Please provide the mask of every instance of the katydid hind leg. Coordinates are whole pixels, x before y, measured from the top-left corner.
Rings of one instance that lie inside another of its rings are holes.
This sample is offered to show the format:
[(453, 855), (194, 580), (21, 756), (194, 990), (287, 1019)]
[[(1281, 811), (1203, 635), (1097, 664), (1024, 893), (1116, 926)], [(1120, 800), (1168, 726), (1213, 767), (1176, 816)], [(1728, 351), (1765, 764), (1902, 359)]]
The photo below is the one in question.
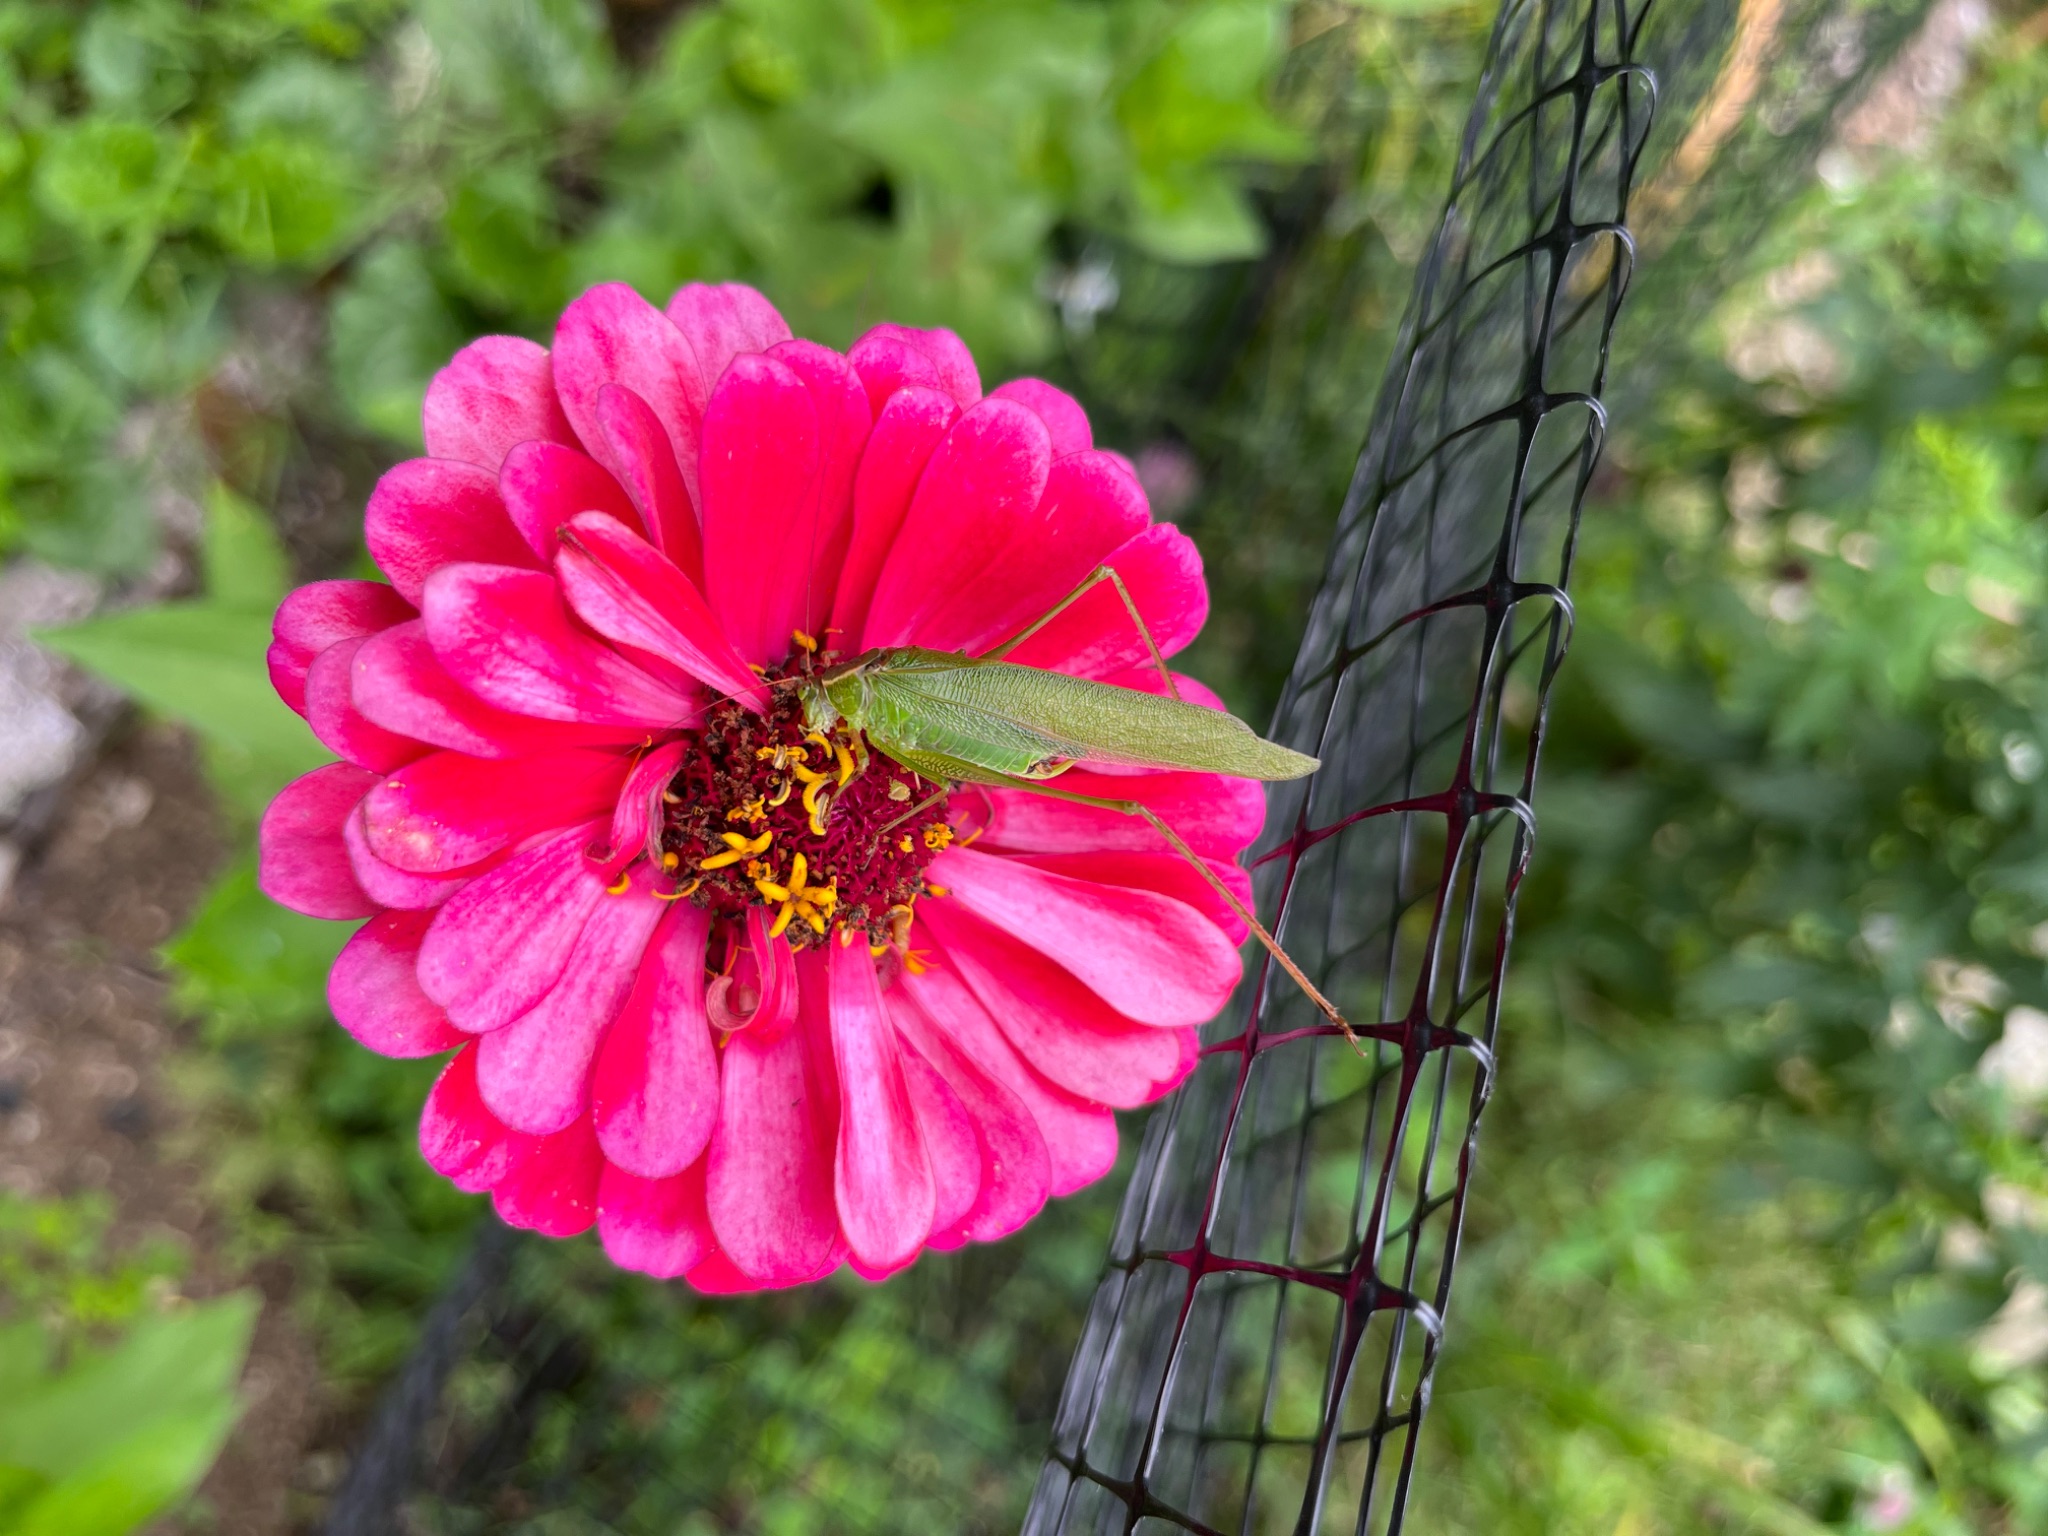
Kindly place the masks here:
[(1116, 800), (1056, 789), (1034, 781), (1013, 779), (1004, 786), (1043, 796), (1141, 818), (1150, 824), (1190, 866), (1220, 894), (1228, 905), (1305, 995), (1341, 1032), (1361, 1058), (1368, 1056), (1363, 1042), (1350, 1023), (1309, 978), (1252, 911), (1162, 817), (1141, 802)]
[(1107, 565), (1100, 565), (1056, 605), (1024, 629), (984, 655), (982, 659), (1001, 660), (1011, 651), (1037, 633), (1098, 585), (1105, 581), (1112, 585), (1133, 625), (1145, 645), (1151, 662), (1160, 675), (1167, 697), (1180, 701), (1177, 685), (1160, 649), (1120, 574)]

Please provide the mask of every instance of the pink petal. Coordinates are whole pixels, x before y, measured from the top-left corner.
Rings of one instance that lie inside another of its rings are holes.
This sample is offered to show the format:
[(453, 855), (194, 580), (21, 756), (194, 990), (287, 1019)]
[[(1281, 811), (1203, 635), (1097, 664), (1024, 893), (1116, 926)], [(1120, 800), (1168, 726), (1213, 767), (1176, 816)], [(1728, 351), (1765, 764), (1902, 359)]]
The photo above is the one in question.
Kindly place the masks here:
[(1178, 1030), (1137, 1024), (1114, 1013), (1100, 999), (1043, 956), (946, 903), (921, 903), (920, 918), (942, 950), (939, 964), (957, 972), (1002, 1027), (1023, 1058), (1050, 1081), (1082, 1098), (1120, 1108), (1136, 1107), (1157, 1098), (1162, 1083), (1173, 1081), (1183, 1052)]
[(676, 462), (673, 449), (660, 421), (645, 401), (623, 386), (608, 386), (599, 393), (598, 411), (606, 442), (644, 526), (652, 532), (654, 544), (693, 582), (701, 582), (703, 566), (702, 541), (697, 514)]
[(835, 1172), (836, 1206), (852, 1257), (867, 1271), (886, 1272), (913, 1260), (932, 1227), (935, 1205), (934, 1179), (911, 1096), (898, 1060), (894, 1033), (884, 1009), (875, 965), (864, 944), (829, 943), (831, 1029), (841, 1104)]
[(745, 660), (763, 664), (778, 663), (792, 652), (791, 631), (804, 626), (806, 608), (830, 596), (806, 591), (819, 536), (820, 423), (810, 390), (793, 368), (764, 356), (742, 355), (731, 364), (705, 412), (702, 490), (706, 592), (726, 634)]
[(584, 852), (600, 825), (588, 824), (571, 829), (513, 858), (470, 883), (439, 910), (423, 941), (418, 969), (423, 991), (446, 1009), (456, 1026), (478, 1034), (504, 1026), (528, 1011), (557, 983), (586, 919), (605, 896), (605, 888)]
[(513, 336), (486, 336), (462, 348), (430, 383), (424, 402), (423, 429), (428, 454), (434, 458), (465, 461), (496, 473), (509, 451), (518, 444), (539, 440), (573, 445), (574, 437), (556, 398), (548, 352), (533, 341)]
[(476, 697), (453, 678), (434, 655), (423, 621), (414, 619), (373, 636), (355, 653), (350, 690), (357, 708), (375, 724), (427, 744), (482, 757), (525, 756), (572, 746), (604, 743), (630, 745), (644, 738), (643, 729), (627, 726), (591, 726), (538, 719), (502, 710)]
[(845, 1254), (842, 1241), (835, 1246), (834, 1255), (817, 1274), (804, 1279), (767, 1282), (756, 1279), (739, 1270), (725, 1254), (715, 1251), (701, 1263), (687, 1272), (684, 1278), (690, 1286), (701, 1294), (717, 1296), (751, 1294), (787, 1288), (822, 1278), (836, 1268)]
[[(951, 1247), (958, 1241), (991, 1241), (1018, 1229), (1042, 1208), (1051, 1190), (1052, 1160), (1039, 1125), (1021, 1099), (970, 1059), (945, 1031), (933, 1026), (919, 1006), (898, 994), (890, 998), (890, 1011), (905, 1049), (906, 1073), (913, 1055), (924, 1068), (942, 1078), (974, 1131), (980, 1165), (974, 1203), (952, 1221), (936, 1215), (930, 1246)], [(941, 1138), (920, 1099), (920, 1117), (936, 1168), (942, 1165)], [(1114, 1158), (1114, 1122), (1109, 1135), (1110, 1158)]]
[(420, 756), (427, 749), (417, 741), (379, 726), (360, 711), (352, 696), (352, 672), (355, 659), (368, 637), (354, 637), (330, 646), (315, 659), (306, 676), (305, 715), (315, 736), (339, 757), (376, 772), (388, 772)]
[(596, 1063), (591, 1092), (596, 1131), (609, 1161), (625, 1171), (650, 1179), (671, 1176), (700, 1161), (717, 1121), (720, 1094), (719, 1069), (705, 1007), (704, 965), (709, 918), (702, 908), (676, 902), (648, 947), (633, 993), (606, 1036)]
[(958, 905), (1061, 966), (1118, 1013), (1142, 1023), (1172, 1028), (1204, 1025), (1220, 1012), (1241, 976), (1241, 959), (1235, 946), (1195, 908), (1153, 892), (1077, 878), (963, 847), (948, 849), (929, 865), (928, 878), (949, 890)]
[(679, 739), (654, 748), (638, 759), (617, 795), (600, 874), (609, 885), (632, 862), (641, 857), (658, 860), (662, 797), (688, 749), (687, 741)]
[(531, 1010), (481, 1040), (479, 1054), (479, 1083), (486, 1103), (509, 1127), (530, 1134), (552, 1134), (584, 1114), (588, 1105), (591, 1069), (603, 1034), (620, 1012), (633, 989), (642, 956), (656, 924), (667, 908), (638, 884), (599, 903), (585, 923), (559, 980)]
[(330, 646), (344, 639), (371, 635), (415, 617), (416, 611), (395, 589), (382, 582), (333, 579), (299, 587), (285, 597), (273, 621), (274, 640), (267, 655), (269, 674), (279, 696), (296, 712), (305, 714), (305, 681), (312, 661)]
[(934, 1201), (927, 1231), (943, 1234), (958, 1225), (976, 1205), (983, 1178), (983, 1158), (972, 1117), (943, 1077), (896, 1033), (892, 1009), (887, 1028), (896, 1041), (896, 1056), (916, 1119), (916, 1129), (931, 1167)]
[(445, 902), (484, 866), (476, 865), (443, 874), (424, 875), (403, 870), (378, 858), (370, 848), (363, 806), (360, 802), (345, 821), (343, 834), (352, 872), (367, 896), (380, 906), (408, 911), (427, 911)]
[[(1012, 861), (1078, 879), (1156, 892), (1198, 910), (1235, 945), (1241, 945), (1251, 931), (1210, 882), (1176, 853), (1149, 853), (1133, 851), (1098, 851), (1094, 852), (1014, 857)], [(1233, 860), (1205, 859), (1208, 870), (1225, 883), (1248, 910), (1253, 904), (1251, 874)]]
[(836, 587), (831, 625), (853, 649), (862, 637), (874, 588), (927, 464), (959, 412), (951, 397), (933, 389), (905, 388), (890, 397), (876, 419), (855, 479), (850, 545)]
[(835, 588), (851, 537), (854, 483), (874, 419), (860, 379), (843, 355), (809, 341), (790, 341), (775, 347), (770, 356), (796, 373), (806, 384), (817, 412), (820, 435), (819, 511), (802, 614), (802, 628), (816, 635), (829, 619)]
[(427, 998), (418, 985), (415, 967), (420, 944), (431, 916), (427, 913), (391, 911), (373, 918), (354, 934), (338, 955), (328, 978), (327, 995), (333, 1016), (358, 1042), (382, 1056), (415, 1059), (463, 1045), (468, 1037), (448, 1023), (444, 1012)]
[(623, 482), (629, 478), (604, 440), (598, 398), (608, 384), (628, 388), (649, 406), (666, 431), (680, 472), (695, 502), (699, 430), (709, 387), (689, 343), (674, 324), (624, 283), (610, 283), (592, 288), (567, 307), (557, 326), (553, 356), (557, 392), (570, 423), (593, 456)]
[(510, 1135), (509, 1167), (492, 1187), (493, 1207), (507, 1224), (557, 1238), (576, 1236), (594, 1224), (603, 1161), (587, 1117), (549, 1136)]
[(732, 1035), (722, 1051), (720, 1112), (707, 1157), (707, 1205), (720, 1249), (742, 1273), (759, 1283), (777, 1284), (812, 1279), (839, 1262), (839, 1237), (833, 1185), (839, 1097), (824, 1014), (826, 983), (823, 958), (809, 955), (799, 960), (803, 996), (796, 1027), (773, 1034), (749, 1029)]
[(728, 973), (711, 981), (706, 991), (706, 1010), (712, 1026), (721, 1036), (743, 1030), (755, 1035), (779, 1034), (795, 1022), (800, 995), (794, 954), (787, 943), (767, 937), (772, 923), (766, 908), (757, 905), (748, 910), (745, 940)]
[(371, 556), (401, 594), (417, 606), (429, 576), (455, 561), (533, 568), (538, 562), (513, 523), (498, 493), (496, 475), (474, 465), (450, 460), (414, 459), (389, 469), (373, 491), (365, 515), (365, 539)]
[(472, 865), (528, 836), (612, 811), (632, 763), (618, 753), (570, 749), (516, 759), (481, 759), (450, 752), (435, 753), (388, 776), (365, 796), (363, 806), (369, 848), (379, 859), (414, 874), (443, 874)]
[[(918, 644), (978, 654), (1024, 631), (1065, 599), (1109, 557), (1148, 524), (1149, 514), (1141, 487), (1110, 455), (1089, 451), (1055, 460), (1039, 507), (980, 579), (967, 585), (917, 624)], [(1119, 612), (1124, 610), (1112, 587), (1102, 586)]]
[(427, 1164), (466, 1192), (475, 1193), (490, 1188), (504, 1177), (511, 1165), (514, 1137), (486, 1109), (477, 1088), (475, 1046), (461, 1050), (442, 1071), (425, 1101), (419, 1131), (420, 1151)]
[(939, 370), (925, 352), (896, 337), (870, 333), (856, 342), (847, 354), (868, 395), (872, 411), (878, 419), (896, 393), (905, 389), (926, 390), (943, 394), (950, 404), (959, 407)]
[(740, 283), (712, 284), (692, 283), (680, 288), (669, 302), (665, 313), (692, 346), (706, 389), (714, 389), (730, 362), (741, 354), (766, 352), (776, 345), (791, 339), (791, 329), (773, 305), (757, 291)]
[(1036, 513), (1052, 466), (1050, 440), (1039, 417), (1011, 401), (987, 400), (960, 416), (932, 456), (878, 579), (863, 637), (863, 647), (910, 643), (923, 616), (945, 606), (957, 592), (980, 576)]
[(361, 889), (352, 873), (343, 836), (343, 826), (356, 804), (376, 781), (376, 775), (349, 764), (337, 763), (318, 768), (287, 785), (266, 808), (259, 827), (259, 889), (281, 905), (308, 916), (332, 919), (362, 918), (373, 914), (378, 907)]
[(683, 1173), (657, 1179), (641, 1178), (612, 1163), (606, 1165), (599, 1184), (597, 1223), (606, 1254), (620, 1267), (664, 1279), (678, 1278), (716, 1253), (706, 1206), (704, 1162), (700, 1159)]
[(437, 658), (452, 676), (474, 693), (500, 708), (537, 718), (660, 731), (696, 723), (696, 702), (577, 630), (570, 618), (553, 575), (482, 565), (442, 567), (432, 578), (424, 605), (427, 633)]
[(624, 487), (603, 467), (583, 453), (548, 441), (518, 445), (507, 457), (499, 474), (498, 487), (508, 514), (527, 546), (544, 562), (552, 561), (557, 548), (557, 529), (579, 513), (603, 512), (638, 533), (644, 528), (639, 513)]
[(1064, 1195), (1095, 1181), (1115, 1164), (1117, 1145), (1116, 1118), (1107, 1108), (1058, 1089), (1025, 1064), (981, 1002), (958, 975), (942, 968), (901, 981), (900, 992), (929, 1023), (923, 1033), (913, 1037), (930, 1061), (939, 1062), (944, 1054), (934, 1042), (942, 1039), (1023, 1105), (1036, 1125), (1048, 1156), (1049, 1194)]
[(1064, 456), (1093, 448), (1092, 430), (1085, 411), (1073, 397), (1045, 381), (1030, 378), (1008, 381), (990, 392), (990, 397), (1012, 400), (1033, 411), (1045, 424), (1051, 437), (1055, 456)]
[(892, 324), (874, 326), (856, 345), (856, 350), (871, 341), (886, 340), (898, 342), (923, 356), (936, 371), (940, 387), (951, 393), (964, 410), (982, 399), (980, 379), (970, 351), (957, 334), (944, 328), (921, 329)]
[(579, 617), (605, 637), (661, 658), (718, 693), (741, 701), (759, 713), (767, 712), (769, 692), (733, 647), (692, 579), (664, 554), (619, 525), (599, 515), (589, 514), (571, 521), (555, 563), (562, 590)]
[[(1199, 554), (1191, 540), (1170, 524), (1152, 524), (1130, 539), (1102, 562), (1119, 572), (1163, 657), (1173, 655), (1191, 642), (1207, 618), (1208, 600)], [(1102, 677), (1150, 663), (1149, 653), (1116, 592), (1104, 582), (1008, 655), (1010, 661), (1091, 677)]]
[[(1201, 856), (1228, 859), (1257, 838), (1265, 819), (1265, 792), (1258, 782), (1221, 775), (1173, 772), (1113, 776), (1076, 767), (1059, 776), (1058, 787), (1080, 795), (1141, 802), (1151, 808)], [(1138, 816), (1064, 802), (1021, 790), (991, 789), (985, 794), (993, 815), (978, 849), (1055, 854), (1109, 849), (1173, 852), (1171, 845)]]

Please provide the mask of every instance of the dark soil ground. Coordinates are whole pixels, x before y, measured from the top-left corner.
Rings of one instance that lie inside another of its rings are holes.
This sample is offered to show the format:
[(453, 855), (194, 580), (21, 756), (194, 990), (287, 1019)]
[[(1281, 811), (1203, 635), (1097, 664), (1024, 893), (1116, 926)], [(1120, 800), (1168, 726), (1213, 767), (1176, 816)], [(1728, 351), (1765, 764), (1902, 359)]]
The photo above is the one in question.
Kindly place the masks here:
[(222, 858), (217, 816), (189, 741), (168, 726), (131, 724), (114, 733), (89, 771), (73, 782), (42, 846), (32, 852), (0, 910), (0, 1186), (31, 1196), (104, 1189), (115, 1203), (117, 1244), (169, 1234), (194, 1256), (186, 1291), (200, 1296), (251, 1283), (266, 1299), (243, 1384), (246, 1414), (181, 1528), (227, 1536), (284, 1536), (308, 1493), (331, 1478), (330, 1458), (309, 1453), (322, 1422), (320, 1379), (311, 1348), (290, 1317), (291, 1273), (280, 1264), (236, 1274), (221, 1258), (222, 1225), (203, 1198), (199, 1168), (180, 1152), (180, 1114), (164, 1079), (168, 1058), (191, 1042), (192, 1026), (167, 1009), (167, 980), (154, 952), (188, 917)]

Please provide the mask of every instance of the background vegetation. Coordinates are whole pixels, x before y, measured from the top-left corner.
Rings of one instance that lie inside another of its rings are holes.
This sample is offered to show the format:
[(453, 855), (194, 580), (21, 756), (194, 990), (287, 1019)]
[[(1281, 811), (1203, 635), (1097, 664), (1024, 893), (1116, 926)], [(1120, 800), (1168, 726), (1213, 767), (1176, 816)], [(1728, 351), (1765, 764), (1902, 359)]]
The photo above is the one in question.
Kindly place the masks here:
[[(1912, 151), (1846, 156), (1715, 277), (1723, 293), (1695, 329), (1637, 333), (1658, 366), (1618, 433), (1584, 532), (1579, 635), (1558, 699), (1477, 1210), (1434, 1411), (1418, 1529), (1482, 1533), (2015, 1532), (2048, 1526), (2048, 620), (2048, 450), (2048, 58), (2000, 21), (1949, 117)], [(50, 641), (196, 732), (238, 828), (313, 749), (261, 686), (260, 637), (286, 584), (352, 564), (366, 479), (408, 445), (429, 372), (470, 333), (545, 328), (580, 285), (622, 276), (657, 294), (694, 275), (759, 281), (806, 332), (840, 343), (878, 315), (961, 328), (994, 376), (1034, 368), (1072, 383), (1207, 552), (1218, 612), (1193, 661), (1254, 719), (1271, 707), (1413, 261), (1442, 193), (1488, 18), (1481, 8), (1274, 7), (1243, 0), (733, 0), (681, 10), (549, 0), (237, 0), (0, 8), (0, 544), (107, 576), (112, 612)], [(929, 1260), (898, 1281), (714, 1306), (608, 1271), (588, 1244), (521, 1246), (505, 1310), (454, 1382), (453, 1424), (412, 1516), (426, 1532), (1011, 1530), (1098, 1260), (1113, 1189), (1074, 1199), (996, 1250)], [(326, 1022), (319, 984), (339, 936), (264, 903), (241, 856), (165, 955), (192, 1026), (179, 1083), (239, 1255), (284, 1255), (343, 1423), (395, 1365), (477, 1212), (416, 1164), (409, 1127), (432, 1067), (368, 1058)], [(88, 1373), (149, 1345), (151, 1256), (96, 1256), (86, 1209), (13, 1206), (0, 1226), (0, 1288), (35, 1371)], [(0, 1471), (0, 1529), (63, 1473)], [(231, 1366), (245, 1338), (226, 1311), (210, 1348)]]

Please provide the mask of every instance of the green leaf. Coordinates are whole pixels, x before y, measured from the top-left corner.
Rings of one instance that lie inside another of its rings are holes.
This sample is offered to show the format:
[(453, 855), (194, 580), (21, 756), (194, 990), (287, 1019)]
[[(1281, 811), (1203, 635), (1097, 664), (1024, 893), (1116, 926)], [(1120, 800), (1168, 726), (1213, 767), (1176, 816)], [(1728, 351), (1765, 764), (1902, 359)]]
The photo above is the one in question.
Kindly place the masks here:
[[(240, 1411), (233, 1388), (247, 1351), (259, 1304), (257, 1293), (246, 1291), (142, 1321), (113, 1348), (88, 1353), (71, 1366), (9, 1395), (0, 1405), (0, 1466), (15, 1470), (0, 1486), (12, 1484), (16, 1502), (0, 1528), (0, 1536), (125, 1536), (192, 1488), (207, 1471)], [(49, 1481), (34, 1489), (21, 1474)]]
[(270, 612), (285, 590), (283, 557), (260, 515), (222, 489), (210, 496), (205, 566), (210, 592), (202, 599), (105, 615), (59, 631), (41, 632), (36, 638), (120, 686), (148, 708), (193, 727), (208, 747), (218, 785), (247, 810), (257, 811), (282, 784), (329, 758), (302, 722), (274, 694), (264, 662), (270, 638)]

